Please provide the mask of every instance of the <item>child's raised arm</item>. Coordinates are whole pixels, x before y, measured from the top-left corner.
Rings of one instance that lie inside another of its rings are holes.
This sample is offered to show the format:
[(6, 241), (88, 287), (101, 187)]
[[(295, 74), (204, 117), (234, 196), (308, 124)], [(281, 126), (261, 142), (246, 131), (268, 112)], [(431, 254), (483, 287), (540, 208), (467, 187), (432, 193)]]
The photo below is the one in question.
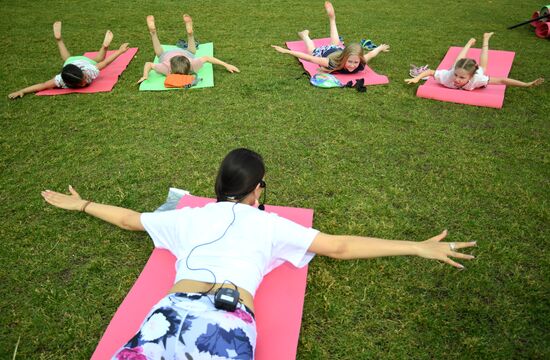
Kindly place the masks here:
[(40, 91), (57, 87), (54, 78), (43, 83), (33, 85), (20, 90), (9, 94), (8, 97), (11, 99), (15, 99), (23, 96), (30, 93), (34, 93)]
[(467, 54), (470, 48), (475, 44), (476, 40), (475, 38), (471, 38), (462, 49), (455, 60), (453, 67), (455, 66), (458, 61), (466, 57)]
[(284, 54), (288, 54), (300, 59), (310, 62), (311, 62), (326, 68), (329, 66), (329, 62), (328, 58), (318, 57), (304, 53), (296, 51), (289, 50), (275, 45), (271, 45), (271, 47), (275, 49), (277, 51)]
[(232, 73), (236, 72), (240, 72), (240, 70), (236, 67), (223, 61), (211, 56), (202, 56), (200, 59), (203, 61), (208, 62), (212, 64), (224, 66), (226, 70)]
[(524, 82), (517, 80), (508, 78), (498, 77), (489, 77), (489, 84), (504, 85), (520, 87), (532, 87), (537, 86), (543, 83), (544, 82), (544, 78), (539, 78), (533, 81), (529, 82)]
[(386, 44), (381, 44), (381, 45), (364, 55), (364, 59), (367, 63), (373, 58), (377, 56), (381, 52), (389, 52), (390, 47)]
[(117, 58), (121, 55), (128, 50), (128, 43), (125, 43), (120, 46), (120, 48), (100, 62), (95, 66), (100, 70), (104, 69), (107, 66), (111, 63)]
[(422, 78), (430, 76), (434, 76), (435, 72), (436, 71), (428, 69), (417, 75), (416, 77), (408, 79), (405, 79), (405, 82), (408, 84), (418, 83)]

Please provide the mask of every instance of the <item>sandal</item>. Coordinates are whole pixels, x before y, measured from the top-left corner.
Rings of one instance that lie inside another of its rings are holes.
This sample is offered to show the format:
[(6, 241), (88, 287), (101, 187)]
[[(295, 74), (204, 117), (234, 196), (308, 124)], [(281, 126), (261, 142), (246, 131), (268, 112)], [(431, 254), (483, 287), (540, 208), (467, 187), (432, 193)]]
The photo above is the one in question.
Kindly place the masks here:
[(368, 39), (363, 39), (360, 41), (360, 45), (364, 48), (370, 51), (378, 47), (372, 40)]
[[(176, 46), (183, 49), (188, 49), (188, 45), (187, 41), (183, 39), (179, 39), (176, 43)], [(198, 49), (200, 44), (198, 40), (195, 40), (195, 44), (196, 49)]]
[[(429, 70), (429, 66), (427, 64), (423, 66), (419, 67), (413, 64), (411, 64), (410, 67), (409, 75), (412, 77), (416, 77), (417, 76), (423, 72), (427, 70)], [(428, 78), (429, 77), (425, 77), (421, 80), (427, 80)]]

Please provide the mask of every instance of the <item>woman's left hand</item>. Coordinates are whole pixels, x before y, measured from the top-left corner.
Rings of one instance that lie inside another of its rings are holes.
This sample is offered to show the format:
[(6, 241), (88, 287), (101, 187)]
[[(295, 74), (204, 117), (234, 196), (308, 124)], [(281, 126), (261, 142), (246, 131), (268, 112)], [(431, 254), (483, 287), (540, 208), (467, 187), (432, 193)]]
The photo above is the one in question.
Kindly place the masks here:
[(417, 255), (424, 258), (425, 258), (438, 260), (463, 270), (464, 266), (450, 259), (451, 257), (468, 260), (476, 258), (474, 256), (466, 254), (456, 251), (456, 250), (469, 247), (473, 247), (478, 244), (475, 242), (441, 242), (447, 235), (447, 230), (444, 230), (442, 233), (427, 240), (418, 243), (417, 250), (418, 251)]
[(73, 187), (69, 185), (69, 191), (72, 195), (68, 195), (49, 190), (42, 191), (41, 194), (46, 202), (56, 207), (68, 210), (76, 211), (80, 211), (85, 203), (86, 205), (86, 201), (82, 199)]

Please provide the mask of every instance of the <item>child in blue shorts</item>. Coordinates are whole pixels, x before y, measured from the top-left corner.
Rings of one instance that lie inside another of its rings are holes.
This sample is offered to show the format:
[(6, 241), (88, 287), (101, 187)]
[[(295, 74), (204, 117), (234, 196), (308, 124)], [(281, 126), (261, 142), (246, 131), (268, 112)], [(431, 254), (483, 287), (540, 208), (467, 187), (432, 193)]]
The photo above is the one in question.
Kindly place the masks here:
[(99, 76), (100, 71), (115, 60), (119, 56), (128, 50), (128, 43), (122, 44), (118, 50), (106, 58), (106, 53), (113, 38), (113, 33), (109, 30), (107, 31), (102, 45), (95, 58), (91, 59), (84, 56), (71, 56), (64, 43), (61, 34), (61, 22), (57, 21), (53, 25), (54, 36), (58, 46), (60, 54), (64, 62), (61, 73), (57, 75), (52, 79), (45, 82), (30, 86), (12, 93), (7, 96), (11, 99), (22, 97), (26, 94), (53, 88), (79, 88), (87, 86), (95, 79)]

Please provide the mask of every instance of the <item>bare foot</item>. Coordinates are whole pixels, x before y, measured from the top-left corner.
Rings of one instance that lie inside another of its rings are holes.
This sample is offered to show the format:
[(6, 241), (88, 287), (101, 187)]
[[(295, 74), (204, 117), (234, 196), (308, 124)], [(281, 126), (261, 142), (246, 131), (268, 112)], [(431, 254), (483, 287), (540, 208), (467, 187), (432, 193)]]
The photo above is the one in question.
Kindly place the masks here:
[(472, 46), (476, 43), (476, 39), (475, 38), (471, 38), (468, 42), (469, 45)]
[(187, 34), (193, 34), (193, 24), (191, 16), (187, 15), (189, 14), (184, 14), (183, 16), (183, 20), (185, 24)]
[(334, 9), (332, 5), (329, 1), (326, 1), (324, 5), (325, 9), (327, 14), (330, 19), (334, 19), (335, 17), (335, 13)]
[(62, 25), (61, 21), (56, 21), (55, 23), (54, 21), (53, 28), (54, 36), (56, 40), (61, 40), (61, 29)]
[(489, 32), (491, 33), (484, 33), (483, 38), (484, 41), (488, 41), (491, 37), (492, 36), (494, 35), (494, 32)]
[(303, 40), (307, 38), (309, 38), (309, 30), (305, 29), (307, 30), (304, 30), (300, 32), (298, 32), (298, 36)]
[(540, 85), (544, 82), (544, 78), (539, 78), (529, 83), (529, 87), (532, 87)]
[(108, 48), (113, 38), (113, 33), (109, 30), (107, 30), (103, 43), (103, 47)]
[(150, 15), (146, 17), (147, 26), (150, 33), (156, 33), (155, 19), (153, 15)]

